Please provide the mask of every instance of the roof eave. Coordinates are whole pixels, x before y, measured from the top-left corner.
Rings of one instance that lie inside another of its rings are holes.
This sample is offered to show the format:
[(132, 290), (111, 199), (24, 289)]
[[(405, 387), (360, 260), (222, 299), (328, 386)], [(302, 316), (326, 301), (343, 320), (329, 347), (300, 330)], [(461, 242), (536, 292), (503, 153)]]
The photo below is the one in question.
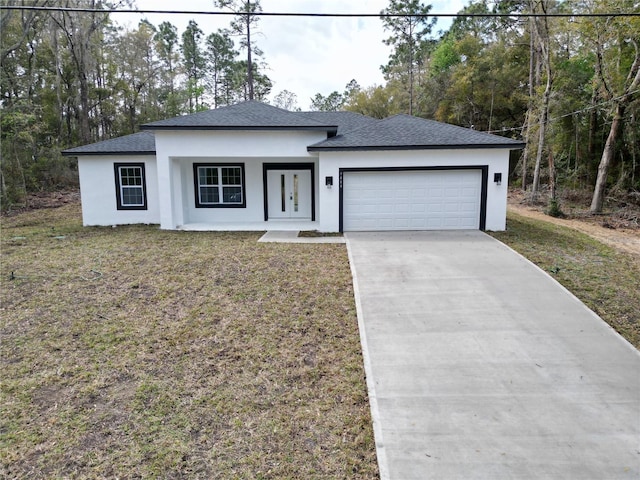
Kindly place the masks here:
[(312, 145), (307, 147), (307, 151), (386, 151), (409, 150), (434, 150), (457, 149), (500, 149), (519, 150), (525, 147), (525, 143), (509, 143), (507, 144), (472, 144), (450, 145), (402, 145), (394, 146), (390, 145), (386, 146), (316, 146)]
[(89, 156), (105, 156), (126, 155), (149, 156), (155, 156), (157, 151), (126, 151), (112, 151), (100, 152), (96, 151), (90, 152), (83, 152), (63, 151), (60, 153), (64, 156), (72, 157)]
[(236, 126), (232, 125), (218, 126), (208, 126), (204, 125), (196, 126), (169, 126), (165, 125), (161, 126), (156, 126), (146, 124), (148, 125), (141, 125), (139, 129), (150, 131), (172, 131), (170, 130), (179, 131), (189, 130), (206, 131), (289, 131), (293, 130), (314, 131), (321, 131), (329, 133), (336, 133), (338, 129), (338, 126)]

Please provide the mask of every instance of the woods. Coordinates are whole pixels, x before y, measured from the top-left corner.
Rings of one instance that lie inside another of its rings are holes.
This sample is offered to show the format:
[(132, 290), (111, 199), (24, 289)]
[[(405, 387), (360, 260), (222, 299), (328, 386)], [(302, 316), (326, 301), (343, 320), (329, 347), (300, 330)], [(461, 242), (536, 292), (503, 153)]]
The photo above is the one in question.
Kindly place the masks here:
[[(601, 212), (607, 192), (636, 193), (640, 190), (640, 15), (613, 16), (617, 13), (638, 13), (633, 0), (549, 0), (471, 1), (445, 31), (436, 31), (431, 5), (415, 0), (390, 0), (380, 19), (386, 35), (379, 40), (393, 47), (387, 64), (380, 66), (385, 83), (373, 86), (353, 72), (353, 80), (342, 90), (308, 99), (313, 110), (346, 109), (381, 118), (401, 112), (525, 140), (527, 147), (513, 163), (510, 182), (525, 189), (533, 200), (554, 175), (559, 188), (593, 191), (591, 212)], [(265, 57), (259, 46), (260, 1), (212, 0), (212, 7), (232, 12), (228, 28), (206, 33), (193, 19), (181, 33), (170, 21), (155, 25), (143, 19), (134, 29), (116, 24), (106, 9), (134, 7), (132, 0), (83, 0), (82, 5), (99, 12), (1, 10), (2, 39), (0, 81), (2, 159), (0, 183), (3, 209), (23, 203), (28, 192), (72, 186), (77, 179), (73, 161), (60, 156), (61, 149), (135, 132), (140, 123), (254, 99), (293, 109), (297, 108), (296, 95), (281, 84), (271, 100), (273, 86)], [(43, 0), (3, 0), (3, 5), (78, 6), (78, 2)], [(577, 16), (595, 13), (610, 14), (603, 16)]]
[[(450, 28), (436, 39), (417, 35), (419, 20), (428, 33), (431, 25), (425, 16), (414, 17), (413, 24), (405, 17), (405, 25), (382, 19), (392, 36), (386, 41), (395, 46), (388, 65), (382, 67), (387, 84), (364, 90), (347, 102), (344, 108), (379, 117), (397, 113), (407, 113), (525, 140), (527, 146), (511, 173), (512, 181), (528, 191), (531, 201), (536, 201), (542, 184), (556, 183), (564, 188), (593, 191), (591, 213), (602, 212), (605, 189), (626, 193), (640, 190), (639, 142), (640, 86), (640, 19), (637, 2), (600, 0), (519, 0), (504, 2), (482, 0), (470, 3), (453, 22)], [(428, 14), (429, 7), (414, 0), (393, 1), (381, 14), (397, 12), (414, 15)], [(628, 16), (613, 16), (614, 13), (635, 13)], [(581, 14), (611, 14), (600, 16), (578, 16)], [(508, 14), (521, 16), (485, 16)]]
[[(142, 123), (252, 99), (265, 100), (272, 86), (263, 61), (252, 61), (247, 51), (260, 58), (261, 53), (250, 41), (248, 35), (238, 38), (235, 34), (241, 24), (235, 16), (229, 28), (205, 33), (193, 19), (182, 33), (168, 21), (155, 26), (144, 19), (133, 29), (115, 24), (109, 14), (66, 11), (1, 10), (2, 39), (0, 88), (2, 107), (1, 129), (2, 133), (1, 195), (3, 209), (25, 202), (26, 193), (73, 186), (77, 183), (74, 161), (61, 157), (59, 151), (74, 145), (85, 144), (131, 133)], [(86, 8), (100, 10), (132, 7), (131, 1), (84, 0), (81, 4)], [(35, 0), (2, 2), (11, 5), (78, 7), (78, 1)], [(220, 2), (221, 7), (233, 6), (233, 2)], [(258, 17), (252, 17), (251, 27), (255, 26)], [(249, 2), (255, 9), (259, 2)]]

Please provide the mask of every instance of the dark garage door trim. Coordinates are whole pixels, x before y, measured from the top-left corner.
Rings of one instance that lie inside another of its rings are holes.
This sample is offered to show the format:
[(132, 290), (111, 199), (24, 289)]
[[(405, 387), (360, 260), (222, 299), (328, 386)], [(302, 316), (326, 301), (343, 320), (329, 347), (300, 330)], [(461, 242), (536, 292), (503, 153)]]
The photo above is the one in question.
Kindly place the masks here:
[(368, 167), (344, 168), (339, 168), (339, 231), (343, 233), (343, 203), (344, 173), (361, 172), (381, 172), (404, 171), (440, 171), (463, 170), (480, 170), (482, 175), (481, 188), (479, 229), (484, 232), (486, 227), (487, 199), (488, 165), (469, 165), (467, 166), (460, 166), (410, 167), (382, 167), (372, 168)]

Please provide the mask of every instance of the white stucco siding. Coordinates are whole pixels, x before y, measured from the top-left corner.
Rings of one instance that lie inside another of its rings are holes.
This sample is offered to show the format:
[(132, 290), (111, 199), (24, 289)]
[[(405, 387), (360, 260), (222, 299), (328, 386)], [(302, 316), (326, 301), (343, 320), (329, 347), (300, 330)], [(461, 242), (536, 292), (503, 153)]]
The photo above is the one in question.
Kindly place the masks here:
[[(133, 224), (143, 223), (150, 224), (156, 224), (160, 222), (157, 181), (156, 159), (152, 156), (125, 155), (121, 156), (110, 155), (108, 156), (78, 156), (78, 165), (81, 195), (83, 223), (86, 226), (99, 226)], [(114, 163), (144, 163), (145, 169), (145, 185), (147, 201), (147, 210), (117, 210), (116, 183), (114, 167)]]
[(157, 154), (168, 157), (308, 157), (318, 156), (307, 153), (307, 146), (326, 139), (326, 132), (318, 131), (208, 131), (155, 131)]
[[(157, 131), (156, 136), (156, 146), (158, 161), (158, 176), (159, 188), (163, 193), (161, 200), (161, 229), (174, 229), (186, 224), (201, 223), (223, 223), (260, 222), (264, 220), (263, 163), (312, 163), (317, 174), (317, 154), (307, 152), (307, 146), (327, 138), (325, 132), (303, 131)], [(193, 163), (244, 164), (246, 208), (196, 208)], [(316, 177), (316, 206), (319, 198)]]
[[(407, 167), (432, 167), (445, 168), (455, 166), (488, 166), (486, 217), (485, 229), (498, 231), (506, 229), (507, 186), (509, 157), (509, 149), (459, 149), (457, 150), (421, 150), (320, 152), (319, 163), (320, 203), (321, 207), (320, 224), (321, 231), (330, 232), (339, 230), (340, 207), (339, 202), (339, 173), (341, 168), (370, 168)], [(325, 179), (328, 175), (334, 178), (333, 188), (325, 188)], [(502, 182), (499, 186), (493, 181), (494, 173), (502, 173)]]

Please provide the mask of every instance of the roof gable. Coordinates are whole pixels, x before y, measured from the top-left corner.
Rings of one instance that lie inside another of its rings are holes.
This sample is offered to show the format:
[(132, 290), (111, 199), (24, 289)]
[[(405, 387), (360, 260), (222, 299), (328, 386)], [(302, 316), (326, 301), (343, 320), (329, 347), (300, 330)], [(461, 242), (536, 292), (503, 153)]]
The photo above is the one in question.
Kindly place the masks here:
[(444, 123), (420, 118), (404, 114), (400, 114), (363, 127), (322, 141), (308, 147), (308, 151), (357, 150), (383, 150), (416, 149), (467, 148), (510, 148), (515, 149), (522, 148), (524, 144), (515, 140)]
[(336, 123), (323, 123), (302, 115), (256, 101), (248, 101), (188, 115), (171, 118), (142, 125), (141, 130), (174, 130), (178, 129), (199, 130), (311, 130), (326, 131), (334, 135), (338, 127)]

